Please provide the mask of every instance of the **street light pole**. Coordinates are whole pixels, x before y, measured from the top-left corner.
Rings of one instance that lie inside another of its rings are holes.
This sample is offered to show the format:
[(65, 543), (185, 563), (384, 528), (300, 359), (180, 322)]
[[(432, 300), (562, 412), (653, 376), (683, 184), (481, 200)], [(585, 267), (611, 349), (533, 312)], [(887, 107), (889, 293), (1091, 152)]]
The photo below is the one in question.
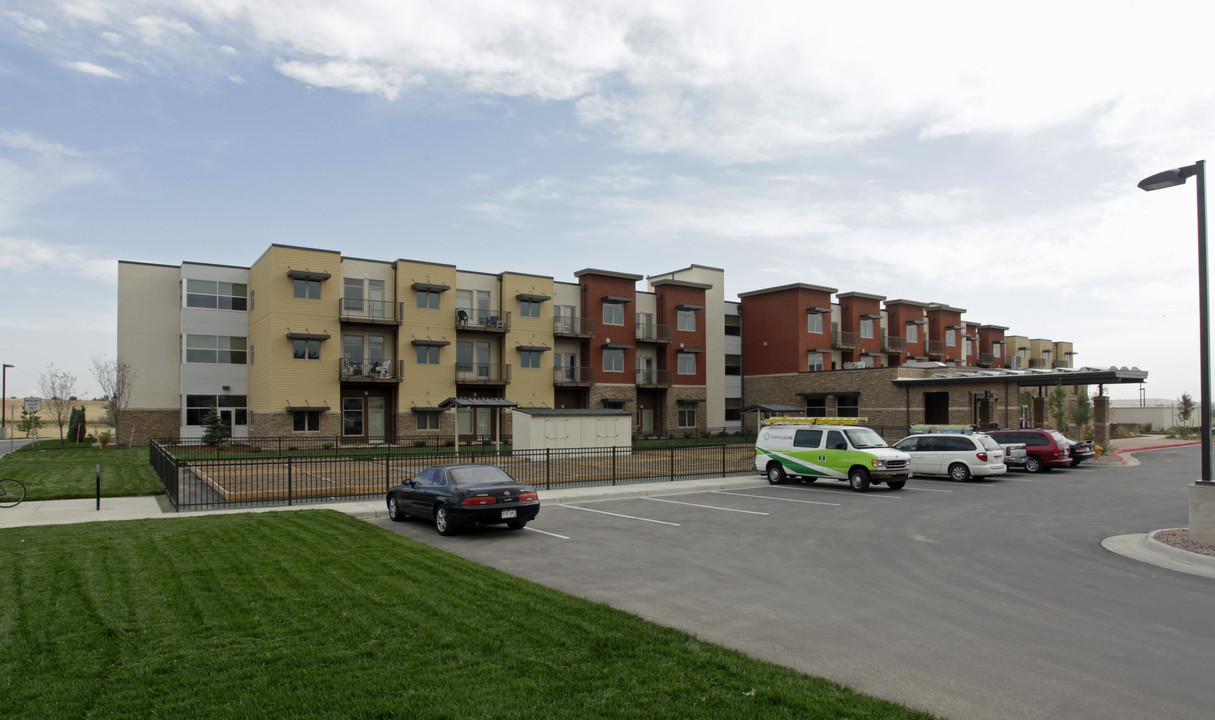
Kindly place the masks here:
[(1210, 346), (1209, 329), (1205, 181), (1205, 160), (1199, 160), (1193, 165), (1162, 172), (1144, 179), (1137, 186), (1144, 190), (1150, 191), (1184, 184), (1189, 177), (1196, 176), (1197, 196), (1198, 247), (1199, 279), (1200, 365), (1201, 419), (1201, 471), (1200, 484), (1212, 484), (1211, 455), (1211, 429), (1212, 423), (1210, 377)]
[(5, 429), (6, 397), (7, 399), (6, 384), (6, 370), (15, 366), (5, 363), (0, 370), (0, 438), (3, 438), (6, 433)]

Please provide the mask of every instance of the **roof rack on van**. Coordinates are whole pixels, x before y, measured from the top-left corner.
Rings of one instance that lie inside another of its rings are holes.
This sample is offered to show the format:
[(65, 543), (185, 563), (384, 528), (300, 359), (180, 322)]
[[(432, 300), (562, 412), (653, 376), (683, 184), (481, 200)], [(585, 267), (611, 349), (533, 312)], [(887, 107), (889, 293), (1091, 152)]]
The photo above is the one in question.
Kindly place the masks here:
[(970, 425), (952, 424), (920, 424), (910, 426), (909, 430), (911, 434), (937, 433), (950, 433), (971, 434), (975, 432), (974, 427)]
[(763, 419), (762, 423), (771, 425), (780, 424), (818, 424), (841, 425), (857, 425), (867, 423), (868, 417), (771, 417)]

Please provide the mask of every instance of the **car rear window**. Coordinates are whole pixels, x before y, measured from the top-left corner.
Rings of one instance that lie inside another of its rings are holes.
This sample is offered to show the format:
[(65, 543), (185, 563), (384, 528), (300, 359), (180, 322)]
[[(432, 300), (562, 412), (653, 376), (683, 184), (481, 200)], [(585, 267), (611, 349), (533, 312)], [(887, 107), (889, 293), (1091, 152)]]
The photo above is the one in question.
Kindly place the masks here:
[(957, 436), (959, 437), (952, 437), (942, 438), (946, 450), (953, 451), (969, 452), (974, 450), (974, 442), (968, 437)]
[(975, 437), (985, 450), (999, 450), (1000, 448), (999, 442), (987, 435), (976, 435)]
[(457, 468), (450, 470), (448, 474), (454, 486), (468, 486), (486, 483), (505, 482), (513, 482), (512, 478), (497, 466), (486, 465), (484, 466)]

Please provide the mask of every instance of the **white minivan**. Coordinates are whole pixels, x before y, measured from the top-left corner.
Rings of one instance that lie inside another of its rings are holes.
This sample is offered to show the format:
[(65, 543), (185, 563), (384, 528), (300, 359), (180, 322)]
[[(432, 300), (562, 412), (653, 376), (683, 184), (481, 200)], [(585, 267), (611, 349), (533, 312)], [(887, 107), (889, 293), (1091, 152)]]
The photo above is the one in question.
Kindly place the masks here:
[(1008, 470), (1004, 460), (1004, 451), (996, 440), (983, 433), (924, 433), (912, 435), (896, 443), (893, 447), (911, 455), (911, 471), (917, 476), (945, 476), (957, 481), (965, 481), (975, 477), (987, 477), (1005, 474)]

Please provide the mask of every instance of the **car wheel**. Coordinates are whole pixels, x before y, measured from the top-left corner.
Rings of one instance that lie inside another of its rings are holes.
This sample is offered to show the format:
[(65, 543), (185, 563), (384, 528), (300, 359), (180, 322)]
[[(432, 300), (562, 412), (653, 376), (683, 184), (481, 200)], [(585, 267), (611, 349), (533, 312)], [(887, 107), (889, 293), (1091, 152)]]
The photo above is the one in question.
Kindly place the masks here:
[(770, 484), (774, 485), (783, 484), (786, 480), (786, 474), (781, 464), (773, 462), (775, 463), (770, 463), (767, 469), (767, 478)]
[(1043, 471), (1043, 464), (1040, 458), (1030, 456), (1026, 461), (1024, 466), (1027, 471), (1033, 473), (1037, 473)]
[(398, 498), (390, 495), (387, 500), (388, 514), (390, 519), (394, 521), (402, 521), (407, 520), (409, 516), (400, 508)]
[(863, 468), (858, 467), (850, 470), (848, 478), (851, 488), (855, 491), (860, 492), (864, 492), (868, 490), (870, 485), (870, 479), (868, 471)]
[(887, 481), (887, 485), (893, 490), (899, 490), (904, 488), (906, 484), (906, 480), (900, 480), (896, 481)]
[(1070, 466), (1075, 467), (1079, 465), (1083, 461), (1080, 459), (1072, 459)]
[(518, 530), (523, 529), (526, 525), (528, 521), (522, 520), (507, 521), (507, 527), (512, 530)]
[(447, 536), (454, 534), (455, 529), (453, 524), (450, 519), (448, 509), (443, 506), (437, 506), (434, 517), (436, 529), (440, 535)]
[(963, 463), (954, 463), (949, 466), (948, 472), (951, 479), (958, 482), (963, 482), (968, 480), (972, 477), (968, 466)]

